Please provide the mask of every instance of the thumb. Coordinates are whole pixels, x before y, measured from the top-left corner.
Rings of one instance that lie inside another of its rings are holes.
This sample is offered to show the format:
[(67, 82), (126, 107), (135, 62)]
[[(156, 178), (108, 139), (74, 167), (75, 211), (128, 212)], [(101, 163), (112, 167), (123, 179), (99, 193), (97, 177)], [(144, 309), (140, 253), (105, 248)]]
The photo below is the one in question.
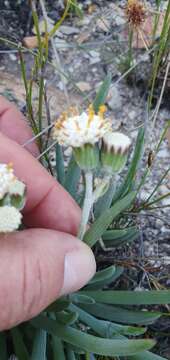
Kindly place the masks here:
[(92, 252), (84, 243), (70, 235), (52, 230), (36, 229), (29, 229), (0, 237), (0, 308), (4, 310), (0, 312), (0, 330), (8, 329), (21, 322), (28, 320), (36, 315), (50, 304), (58, 297), (79, 289), (94, 275), (95, 269), (95, 261)]

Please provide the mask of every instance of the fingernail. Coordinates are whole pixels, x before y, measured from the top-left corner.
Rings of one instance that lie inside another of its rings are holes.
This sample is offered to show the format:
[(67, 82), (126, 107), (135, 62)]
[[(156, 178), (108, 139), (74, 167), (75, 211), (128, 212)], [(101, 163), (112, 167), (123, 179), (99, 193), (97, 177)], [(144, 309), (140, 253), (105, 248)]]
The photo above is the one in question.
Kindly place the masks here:
[(60, 295), (66, 295), (75, 291), (76, 291), (82, 287), (92, 278), (95, 273), (96, 269), (96, 265), (94, 256), (90, 248), (86, 245), (82, 243), (80, 243), (79, 247), (76, 249), (66, 254), (65, 258), (64, 267), (64, 277), (63, 286), (61, 290)]

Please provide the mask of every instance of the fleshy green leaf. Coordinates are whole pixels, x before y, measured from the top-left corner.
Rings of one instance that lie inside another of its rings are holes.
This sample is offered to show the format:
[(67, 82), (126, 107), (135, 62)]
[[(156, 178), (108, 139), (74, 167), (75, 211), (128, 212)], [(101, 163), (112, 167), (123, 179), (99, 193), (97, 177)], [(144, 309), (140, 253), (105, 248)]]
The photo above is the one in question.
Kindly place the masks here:
[(99, 90), (93, 103), (93, 107), (95, 112), (97, 113), (99, 110), (100, 105), (104, 104), (106, 98), (108, 94), (108, 93), (111, 83), (112, 78), (111, 74), (108, 74), (104, 80)]
[(169, 360), (165, 358), (150, 352), (146, 351), (145, 351), (140, 354), (134, 356), (128, 357), (128, 360)]
[(116, 269), (114, 274), (112, 278), (112, 282), (115, 282), (122, 274), (124, 270), (125, 269), (121, 266), (116, 266)]
[(34, 339), (33, 345), (33, 349), (31, 357), (31, 360), (46, 360), (46, 356), (47, 340), (47, 332), (43, 330), (39, 329), (38, 328), (36, 335)]
[(134, 355), (141, 351), (148, 350), (155, 345), (155, 341), (151, 340), (113, 340), (102, 338), (87, 334), (74, 328), (64, 326), (51, 319), (46, 318), (43, 316), (39, 316), (31, 321), (31, 322), (35, 327), (43, 329), (48, 332), (56, 335), (66, 342), (76, 346), (88, 352), (92, 352), (92, 353), (101, 355), (110, 356), (123, 356)]
[(170, 290), (161, 290), (139, 291), (125, 291), (119, 290), (121, 291), (114, 291), (110, 290), (104, 291), (101, 290), (97, 291), (88, 291), (84, 292), (86, 295), (92, 297), (96, 301), (102, 302), (106, 304), (128, 305), (154, 305), (158, 304), (159, 305), (170, 304)]
[(16, 327), (10, 330), (12, 337), (15, 353), (18, 359), (21, 360), (30, 360), (30, 359), (27, 348), (26, 347), (24, 343), (22, 335), (18, 327)]
[(5, 333), (4, 332), (0, 332), (0, 359), (3, 360), (8, 360), (7, 350), (6, 337)]
[(134, 182), (138, 168), (139, 167), (141, 158), (143, 153), (144, 145), (144, 128), (141, 128), (139, 131), (137, 139), (133, 157), (127, 174), (125, 179), (119, 189), (117, 189), (114, 199), (114, 201), (115, 201), (121, 197), (125, 196), (127, 193), (133, 189)]
[(106, 240), (115, 240), (120, 239), (125, 236), (128, 235), (129, 235), (133, 234), (133, 230), (134, 231), (137, 229), (136, 226), (131, 226), (133, 227), (129, 227), (121, 229), (117, 229), (107, 230), (103, 235), (103, 239)]
[(94, 210), (95, 218), (99, 217), (106, 209), (110, 208), (115, 192), (115, 184), (116, 183), (112, 182), (109, 187), (109, 188), (105, 194), (98, 200), (94, 207)]
[(70, 308), (70, 309), (78, 312), (80, 321), (87, 325), (97, 334), (98, 334), (102, 337), (111, 338), (115, 336), (117, 334), (119, 335), (136, 336), (144, 334), (146, 332), (146, 328), (142, 328), (122, 325), (113, 323), (113, 322), (108, 321), (100, 320), (95, 317), (91, 315), (87, 312), (72, 304), (71, 303)]
[(93, 224), (89, 230), (86, 233), (83, 240), (86, 243), (90, 246), (93, 246), (101, 237), (108, 227), (112, 222), (119, 214), (130, 206), (134, 200), (136, 196), (136, 192), (131, 192), (126, 196), (122, 199), (116, 202), (111, 208), (106, 210)]
[(111, 266), (103, 270), (97, 272), (90, 282), (88, 284), (85, 289), (88, 290), (94, 290), (104, 288), (102, 287), (112, 282), (112, 278), (114, 277), (116, 271), (116, 267), (115, 266)]
[(139, 231), (136, 226), (135, 226), (124, 229), (119, 229), (107, 230), (102, 237), (102, 238), (105, 243), (106, 248), (107, 246), (110, 247), (110, 246), (115, 247), (121, 246), (125, 244), (134, 241), (138, 236), (139, 238)]
[(114, 321), (118, 323), (126, 324), (130, 324), (145, 325), (151, 324), (157, 320), (161, 315), (161, 313), (159, 312), (153, 312), (138, 310), (131, 310), (115, 306), (108, 305), (96, 303), (94, 305), (90, 305), (88, 306), (84, 304), (79, 305), (81, 308), (87, 311), (95, 316), (105, 320)]
[(80, 169), (75, 161), (73, 155), (69, 163), (66, 175), (65, 180), (64, 186), (67, 191), (72, 195), (72, 197), (76, 199), (77, 193), (77, 188), (80, 178), (81, 173)]
[(76, 358), (73, 350), (71, 350), (68, 346), (66, 351), (67, 355), (67, 360), (76, 360)]
[(60, 184), (63, 185), (65, 180), (65, 176), (64, 161), (63, 152), (62, 147), (58, 144), (56, 144), (56, 165), (57, 179)]
[(53, 356), (53, 360), (66, 360), (64, 351), (63, 342), (56, 336), (52, 336), (52, 342)]
[(96, 272), (96, 273), (89, 283), (89, 285), (92, 284), (96, 284), (94, 283), (107, 280), (111, 277), (112, 277), (115, 272), (116, 269), (114, 265), (110, 266), (103, 270)]
[(48, 307), (46, 310), (46, 311), (51, 312), (59, 312), (63, 310), (66, 310), (68, 307), (70, 303), (69, 299), (67, 298), (60, 298), (50, 305)]
[(85, 295), (81, 295), (81, 292), (80, 294), (78, 293), (74, 293), (69, 296), (71, 301), (78, 304), (93, 304), (95, 303), (94, 299), (89, 297)]
[(60, 321), (62, 324), (66, 325), (70, 325), (74, 324), (77, 320), (78, 318), (78, 314), (75, 312), (64, 312), (64, 311), (60, 313), (56, 313), (55, 316), (56, 316), (56, 320)]

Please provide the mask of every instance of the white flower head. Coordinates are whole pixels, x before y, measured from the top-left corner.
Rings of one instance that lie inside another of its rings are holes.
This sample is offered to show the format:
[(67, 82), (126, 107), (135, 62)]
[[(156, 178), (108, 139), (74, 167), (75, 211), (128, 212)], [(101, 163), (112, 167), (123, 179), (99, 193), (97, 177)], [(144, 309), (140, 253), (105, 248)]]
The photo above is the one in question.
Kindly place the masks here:
[(68, 113), (63, 113), (56, 123), (54, 128), (53, 137), (57, 140), (60, 145), (75, 147), (76, 148), (81, 147), (86, 144), (90, 144), (93, 145), (101, 139), (107, 131), (109, 131), (111, 127), (110, 121), (108, 119), (104, 119), (104, 113), (106, 109), (104, 105), (101, 106), (98, 113), (96, 115), (95, 113), (91, 104), (87, 112), (83, 111), (80, 115), (76, 109), (71, 108)]
[(0, 233), (5, 233), (12, 232), (16, 230), (17, 230), (21, 223), (22, 215), (15, 207), (11, 206), (3, 206), (1, 207), (0, 208)]
[(131, 144), (131, 142), (130, 138), (122, 133), (118, 132), (107, 132), (103, 137), (103, 145), (105, 149), (107, 152), (111, 152), (117, 154), (126, 154)]
[(8, 164), (0, 164), (0, 200), (7, 194), (11, 195), (15, 195), (24, 196), (25, 192), (25, 184), (17, 179), (17, 178), (14, 174), (14, 170), (12, 164), (10, 163)]
[(0, 198), (1, 200), (8, 191), (10, 186), (13, 182), (15, 180), (14, 171), (12, 165), (13, 164), (0, 164)]

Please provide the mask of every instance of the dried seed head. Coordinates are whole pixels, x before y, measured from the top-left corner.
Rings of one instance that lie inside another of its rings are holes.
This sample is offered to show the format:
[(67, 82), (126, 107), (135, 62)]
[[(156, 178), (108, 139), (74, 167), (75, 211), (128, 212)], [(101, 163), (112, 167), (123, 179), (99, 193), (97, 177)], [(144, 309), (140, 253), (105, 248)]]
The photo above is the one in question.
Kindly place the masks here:
[(135, 28), (140, 27), (145, 20), (146, 18), (146, 10), (143, 4), (137, 0), (128, 0), (126, 8), (126, 14), (129, 24)]

